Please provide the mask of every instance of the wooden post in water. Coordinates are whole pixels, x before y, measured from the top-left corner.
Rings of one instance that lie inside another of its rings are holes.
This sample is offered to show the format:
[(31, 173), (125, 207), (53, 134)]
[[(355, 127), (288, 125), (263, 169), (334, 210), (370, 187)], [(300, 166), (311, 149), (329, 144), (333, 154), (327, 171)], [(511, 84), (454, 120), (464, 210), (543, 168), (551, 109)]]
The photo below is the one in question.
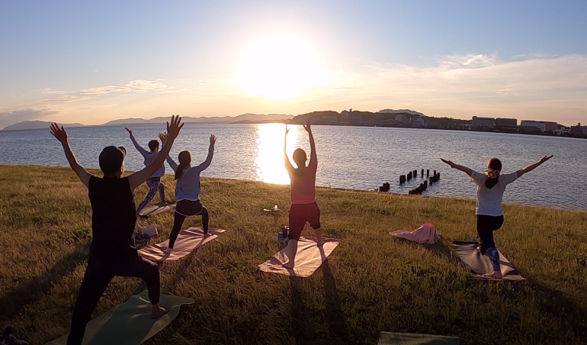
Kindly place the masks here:
[(406, 181), (406, 176), (404, 175), (400, 175), (400, 184), (404, 184)]
[(418, 175), (418, 174), (417, 170), (414, 170), (413, 172), (413, 176), (415, 179)]
[(425, 177), (424, 176), (424, 169), (421, 169), (421, 178)]
[(430, 173), (429, 169), (425, 170), (427, 171), (426, 176), (427, 177), (429, 177)]
[(410, 181), (412, 178), (412, 172), (409, 172), (407, 176), (407, 181)]

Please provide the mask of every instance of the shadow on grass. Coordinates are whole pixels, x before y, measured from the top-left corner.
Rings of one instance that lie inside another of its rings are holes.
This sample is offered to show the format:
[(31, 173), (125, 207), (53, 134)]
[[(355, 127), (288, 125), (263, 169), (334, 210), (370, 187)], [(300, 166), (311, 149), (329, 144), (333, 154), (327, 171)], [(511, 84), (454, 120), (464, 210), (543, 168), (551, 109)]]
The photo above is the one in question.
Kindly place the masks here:
[(10, 320), (21, 312), (25, 306), (38, 300), (44, 297), (54, 285), (64, 277), (68, 275), (74, 271), (78, 265), (82, 264), (86, 260), (87, 256), (77, 251), (75, 251), (62, 258), (48, 271), (42, 275), (31, 279), (22, 283), (12, 290), (0, 298), (0, 322), (5, 322)]
[(349, 344), (349, 334), (346, 322), (346, 319), (342, 309), (336, 283), (331, 271), (328, 260), (325, 260), (322, 265), (322, 268), (324, 276), (324, 285), (326, 304), (327, 317), (329, 322), (330, 338), (332, 344)]
[(310, 315), (306, 315), (306, 311), (303, 304), (301, 284), (302, 278), (290, 276), (290, 284), (292, 292), (292, 316), (291, 318), (293, 335), (297, 344), (309, 344), (317, 342), (316, 332)]
[[(505, 280), (498, 283), (497, 287), (509, 298), (516, 299), (525, 298), (529, 300), (539, 300), (543, 312), (549, 314), (556, 319), (562, 320), (567, 326), (571, 328), (574, 334), (582, 339), (587, 345), (587, 312), (578, 306), (572, 301), (564, 296), (562, 292), (550, 288), (540, 283), (536, 279), (524, 275), (527, 281), (513, 281)], [(437, 244), (424, 246), (433, 253), (440, 258), (446, 258), (459, 265), (466, 266), (459, 257), (453, 250), (452, 243), (441, 239)], [(495, 281), (479, 279), (477, 281), (481, 284), (496, 284)], [(507, 263), (501, 262), (502, 266)]]

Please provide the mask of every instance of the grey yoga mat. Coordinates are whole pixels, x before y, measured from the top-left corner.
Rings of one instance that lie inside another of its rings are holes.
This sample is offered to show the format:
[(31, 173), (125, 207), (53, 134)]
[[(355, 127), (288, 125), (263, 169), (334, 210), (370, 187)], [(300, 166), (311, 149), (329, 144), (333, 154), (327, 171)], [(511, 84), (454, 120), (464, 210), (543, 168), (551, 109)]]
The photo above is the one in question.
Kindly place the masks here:
[[(121, 304), (92, 320), (87, 325), (82, 345), (116, 344), (137, 345), (149, 339), (171, 323), (179, 315), (179, 310), (182, 305), (194, 303), (194, 299), (161, 294), (160, 305), (169, 309), (170, 312), (156, 320), (151, 319), (150, 315), (151, 311), (151, 305), (148, 298), (148, 293), (145, 289), (141, 294), (132, 296), (125, 302)], [(47, 345), (66, 345), (68, 334), (46, 344)]]
[(431, 335), (423, 334), (401, 333), (389, 332), (381, 332), (379, 341), (377, 345), (460, 345), (459, 337), (445, 336)]
[[(453, 244), (457, 253), (466, 266), (471, 269), (471, 274), (473, 278), (495, 280), (492, 278), (487, 278), (482, 275), (493, 272), (493, 268), (490, 259), (485, 255), (483, 255), (476, 249), (479, 244), (475, 242), (470, 242), (454, 241)], [(504, 280), (526, 280), (519, 273), (517, 269), (499, 252), (501, 271)]]

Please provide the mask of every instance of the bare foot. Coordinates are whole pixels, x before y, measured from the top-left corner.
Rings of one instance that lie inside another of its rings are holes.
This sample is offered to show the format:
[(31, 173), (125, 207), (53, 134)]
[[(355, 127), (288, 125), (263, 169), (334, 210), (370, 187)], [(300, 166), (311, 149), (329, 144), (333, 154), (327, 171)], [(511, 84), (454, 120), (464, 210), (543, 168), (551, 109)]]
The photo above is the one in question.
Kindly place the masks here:
[(174, 248), (170, 248), (168, 247), (164, 249), (163, 252), (165, 254), (170, 254), (173, 249)]
[(169, 310), (165, 308), (161, 307), (154, 307), (152, 311), (151, 318), (152, 319), (157, 319), (166, 314), (169, 313)]
[(319, 241), (321, 242), (317, 242), (317, 246), (320, 247), (322, 247), (324, 243), (323, 241)]
[(293, 263), (289, 261), (286, 263), (282, 264), (282, 268), (283, 267), (287, 269), (293, 269), (294, 267), (294, 263)]

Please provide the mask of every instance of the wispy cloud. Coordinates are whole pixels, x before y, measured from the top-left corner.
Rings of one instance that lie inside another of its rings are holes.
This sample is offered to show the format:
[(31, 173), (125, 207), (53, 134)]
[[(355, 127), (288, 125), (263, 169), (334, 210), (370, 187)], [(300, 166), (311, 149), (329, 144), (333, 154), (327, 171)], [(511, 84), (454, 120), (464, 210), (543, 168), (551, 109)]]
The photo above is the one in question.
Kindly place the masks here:
[(139, 80), (134, 80), (122, 85), (112, 85), (102, 86), (73, 91), (68, 91), (54, 90), (47, 88), (42, 91), (42, 94), (53, 95), (68, 95), (72, 97), (65, 97), (47, 101), (57, 101), (62, 100), (68, 102), (68, 101), (84, 99), (89, 96), (95, 96), (113, 93), (129, 94), (155, 91), (168, 93), (182, 91), (178, 89), (167, 85), (159, 81), (137, 79)]

